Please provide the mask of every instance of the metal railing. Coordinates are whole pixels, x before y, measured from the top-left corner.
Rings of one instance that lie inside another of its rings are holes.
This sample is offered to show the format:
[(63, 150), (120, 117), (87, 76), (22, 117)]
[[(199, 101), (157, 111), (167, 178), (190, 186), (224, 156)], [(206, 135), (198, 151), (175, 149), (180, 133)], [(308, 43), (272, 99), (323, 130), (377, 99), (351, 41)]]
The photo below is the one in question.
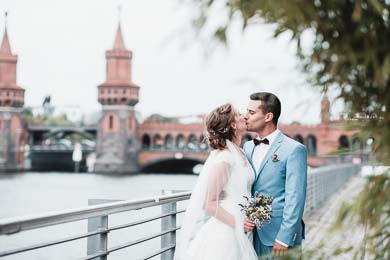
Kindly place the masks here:
[[(139, 259), (148, 259), (160, 255), (162, 260), (172, 260), (176, 241), (176, 231), (181, 227), (176, 225), (176, 215), (186, 210), (177, 210), (177, 202), (188, 200), (192, 192), (181, 192), (172, 194), (136, 200), (121, 201), (103, 200), (89, 200), (90, 206), (83, 208), (59, 211), (40, 215), (6, 219), (0, 219), (0, 235), (12, 234), (27, 230), (40, 228), (87, 219), (88, 221), (88, 232), (65, 238), (6, 251), (0, 252), (0, 258), (6, 256), (81, 239), (87, 238), (87, 256), (79, 258), (83, 260), (92, 259), (106, 260), (108, 255), (113, 252), (145, 242), (155, 238), (161, 237), (161, 248)], [(308, 174), (308, 183), (305, 210), (306, 215), (319, 207), (330, 195), (338, 190), (341, 186), (347, 182), (349, 178), (360, 170), (361, 165), (349, 164), (344, 164), (311, 169)], [(108, 236), (110, 232), (147, 223), (161, 218), (161, 231), (117, 246), (108, 247)], [(109, 216), (116, 213), (132, 211), (157, 206), (162, 205), (161, 214), (144, 219), (125, 224), (108, 227), (108, 220)]]
[(329, 166), (322, 167), (309, 170), (307, 178), (307, 189), (305, 205), (305, 215), (307, 215), (314, 210), (321, 206), (321, 205), (330, 195), (338, 190), (342, 185), (346, 183), (351, 176), (359, 172), (361, 165), (357, 164), (347, 163), (349, 164), (340, 164)]
[[(7, 235), (29, 230), (88, 219), (88, 232), (60, 239), (19, 248), (0, 252), (0, 257), (18, 254), (23, 252), (65, 243), (76, 240), (87, 238), (87, 256), (80, 258), (80, 260), (95, 259), (105, 260), (110, 253), (139, 244), (146, 241), (156, 238), (161, 237), (161, 248), (154, 252), (149, 252), (149, 254), (140, 259), (149, 259), (155, 256), (161, 255), (161, 260), (173, 259), (176, 231), (181, 228), (176, 226), (176, 215), (185, 211), (176, 211), (177, 202), (190, 199), (191, 192), (182, 192), (173, 194), (135, 200), (108, 202), (108, 200), (89, 200), (90, 206), (82, 208), (59, 211), (40, 215), (3, 219), (0, 220), (0, 235)], [(127, 243), (108, 248), (108, 234), (113, 231), (131, 227), (153, 221), (161, 218), (161, 231)], [(152, 207), (162, 205), (162, 211), (160, 215), (155, 216), (125, 224), (111, 227), (108, 227), (108, 217), (113, 214)]]

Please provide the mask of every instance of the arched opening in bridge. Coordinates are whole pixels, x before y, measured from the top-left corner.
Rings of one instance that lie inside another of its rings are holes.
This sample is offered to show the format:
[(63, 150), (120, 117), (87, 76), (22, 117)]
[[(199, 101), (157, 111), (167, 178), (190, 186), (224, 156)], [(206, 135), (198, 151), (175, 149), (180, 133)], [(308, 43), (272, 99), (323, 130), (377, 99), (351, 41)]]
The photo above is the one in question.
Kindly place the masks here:
[(349, 141), (347, 136), (346, 135), (342, 135), (341, 137), (340, 135), (339, 142), (339, 150), (348, 150), (349, 148)]
[(186, 158), (178, 159), (171, 158), (173, 159), (169, 159), (157, 161), (144, 166), (141, 170), (141, 172), (148, 173), (174, 173), (179, 174), (177, 173), (186, 174), (194, 174), (194, 170), (195, 166), (204, 163), (200, 161), (195, 159), (190, 159)]
[(144, 134), (142, 138), (142, 148), (145, 149), (150, 149), (151, 139), (150, 141), (150, 136), (148, 134)]
[(304, 144), (304, 143), (302, 135), (298, 134), (296, 136), (295, 134), (294, 140), (298, 141), (299, 143)]
[(199, 147), (200, 149), (205, 151), (206, 150), (208, 149), (208, 145), (207, 141), (203, 135), (201, 135), (199, 139)]
[(176, 148), (179, 150), (184, 150), (185, 146), (185, 139), (183, 135), (181, 134), (179, 134), (176, 138)]
[(195, 135), (193, 134), (191, 134), (188, 138), (188, 142), (187, 146), (189, 150), (197, 150), (198, 145), (197, 144), (197, 140)]
[(358, 151), (363, 149), (362, 143), (360, 138), (358, 136), (354, 136), (352, 140), (352, 150), (354, 151)]
[(153, 138), (153, 149), (161, 150), (162, 146), (162, 138), (160, 134), (155, 134)]
[(311, 156), (315, 156), (317, 155), (316, 146), (316, 140), (315, 136), (311, 135), (310, 134), (307, 138), (307, 145), (308, 155)]
[(165, 138), (164, 145), (166, 150), (173, 150), (173, 146), (174, 146), (173, 142), (173, 138), (172, 135), (168, 134), (168, 136), (167, 134)]

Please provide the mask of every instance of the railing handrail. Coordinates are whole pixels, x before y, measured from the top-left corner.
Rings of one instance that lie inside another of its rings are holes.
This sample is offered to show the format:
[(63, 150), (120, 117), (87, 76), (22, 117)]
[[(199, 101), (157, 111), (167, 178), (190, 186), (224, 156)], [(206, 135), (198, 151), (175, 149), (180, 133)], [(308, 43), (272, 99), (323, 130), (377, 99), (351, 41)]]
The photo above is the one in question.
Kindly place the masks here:
[(311, 168), (308, 172), (307, 171), (308, 175), (316, 174), (324, 172), (328, 172), (334, 169), (347, 168), (352, 167), (350, 166), (355, 166), (357, 165), (349, 162), (347, 163), (341, 163), (334, 165), (326, 165), (316, 168)]
[(139, 199), (121, 201), (108, 203), (65, 210), (56, 211), (40, 214), (8, 218), (0, 219), (0, 235), (16, 233), (21, 231), (34, 229), (86, 219), (93, 217), (98, 217), (122, 212), (150, 207), (189, 199), (191, 192), (183, 192), (165, 195), (150, 197)]

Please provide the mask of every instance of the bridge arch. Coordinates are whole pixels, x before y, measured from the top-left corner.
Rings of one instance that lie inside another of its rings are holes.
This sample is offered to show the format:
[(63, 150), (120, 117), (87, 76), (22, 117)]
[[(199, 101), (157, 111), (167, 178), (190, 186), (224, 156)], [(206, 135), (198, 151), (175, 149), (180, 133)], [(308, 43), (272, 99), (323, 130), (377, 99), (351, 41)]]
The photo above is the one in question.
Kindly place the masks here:
[(188, 137), (187, 146), (189, 150), (197, 150), (198, 144), (196, 136), (194, 134), (190, 134)]
[(208, 150), (208, 143), (203, 134), (202, 134), (199, 139), (199, 148), (204, 151)]
[(311, 156), (316, 156), (317, 154), (317, 141), (315, 136), (313, 135), (309, 135), (307, 138), (307, 147), (308, 155)]
[(352, 139), (352, 150), (354, 151), (358, 151), (363, 149), (363, 142), (362, 144), (361, 140), (359, 136), (353, 136)]
[(173, 138), (171, 134), (167, 134), (165, 137), (164, 144), (164, 148), (167, 150), (173, 150), (174, 146)]
[(144, 134), (142, 137), (142, 148), (145, 149), (150, 149), (151, 143), (151, 139), (149, 135), (148, 134)]
[(349, 149), (350, 146), (348, 137), (345, 135), (341, 135), (339, 138), (339, 147), (340, 151), (342, 149)]
[(179, 134), (178, 136), (177, 134), (175, 145), (176, 143), (176, 148), (179, 150), (184, 150), (184, 149), (186, 145), (185, 138), (183, 134)]
[(151, 148), (155, 149), (159, 149), (158, 150), (162, 149), (162, 145), (163, 141), (161, 135), (157, 133), (157, 135), (156, 133), (153, 137), (153, 147)]
[(199, 164), (203, 164), (205, 162), (199, 158), (189, 157), (184, 157), (180, 159), (172, 158), (161, 158), (147, 162), (146, 164), (141, 167), (141, 172), (146, 173), (182, 173), (193, 174), (194, 167)]

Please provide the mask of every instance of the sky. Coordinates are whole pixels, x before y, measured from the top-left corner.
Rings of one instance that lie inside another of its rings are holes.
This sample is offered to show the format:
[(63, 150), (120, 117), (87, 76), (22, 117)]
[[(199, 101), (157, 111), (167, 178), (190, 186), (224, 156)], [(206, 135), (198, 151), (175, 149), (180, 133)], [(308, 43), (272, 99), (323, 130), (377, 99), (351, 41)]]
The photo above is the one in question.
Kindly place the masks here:
[[(299, 61), (295, 55), (295, 44), (290, 42), (288, 32), (277, 39), (272, 38), (272, 26), (262, 24), (252, 25), (244, 32), (239, 31), (239, 22), (229, 31), (228, 46), (217, 45), (211, 41), (207, 34), (198, 38), (190, 23), (196, 9), (188, 1), (172, 0), (122, 0), (66, 0), (0, 0), (0, 14), (8, 13), (7, 28), (13, 54), (18, 54), (17, 83), (25, 89), (25, 106), (36, 107), (41, 105), (45, 96), (51, 95), (51, 103), (60, 110), (69, 108), (84, 114), (90, 114), (101, 110), (101, 106), (97, 101), (97, 86), (105, 81), (106, 60), (105, 51), (112, 48), (117, 27), (120, 21), (126, 48), (133, 51), (132, 70), (133, 82), (140, 86), (140, 100), (135, 108), (144, 118), (153, 113), (157, 113), (167, 116), (178, 116), (206, 114), (219, 105), (230, 102), (241, 111), (245, 111), (249, 96), (252, 92), (265, 91), (275, 93), (282, 101), (282, 114), (280, 120), (283, 124), (295, 121), (307, 124), (317, 124), (320, 120), (320, 106), (321, 94), (318, 88), (309, 85), (306, 80), (307, 76), (299, 70)], [(330, 93), (333, 117), (337, 118), (342, 109), (341, 105), (333, 100), (336, 94)], [(223, 10), (216, 9), (212, 14), (216, 25), (223, 18)], [(2, 38), (5, 25), (5, 17), (0, 15), (0, 34)], [(306, 45), (310, 46), (310, 37), (308, 33)]]

